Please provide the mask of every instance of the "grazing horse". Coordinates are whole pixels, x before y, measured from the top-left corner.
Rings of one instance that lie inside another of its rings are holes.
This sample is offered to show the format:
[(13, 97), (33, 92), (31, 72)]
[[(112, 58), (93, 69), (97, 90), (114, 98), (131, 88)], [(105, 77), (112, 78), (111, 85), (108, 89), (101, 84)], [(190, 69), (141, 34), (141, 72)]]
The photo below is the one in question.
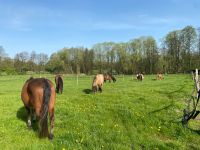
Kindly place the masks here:
[(104, 78), (103, 74), (97, 74), (94, 78), (92, 85), (92, 91), (95, 93), (98, 91), (102, 92), (102, 88), (104, 80)]
[(55, 77), (56, 89), (56, 93), (59, 93), (59, 91), (62, 95), (63, 89), (63, 80), (61, 75), (56, 75)]
[(108, 79), (110, 83), (112, 79), (113, 82), (116, 82), (116, 79), (113, 75), (109, 74), (104, 74), (104, 81), (105, 83)]
[[(21, 98), (28, 113), (28, 120), (27, 124), (30, 129), (31, 127), (31, 120), (33, 115), (36, 116), (39, 121), (39, 137), (49, 137), (49, 139), (53, 139), (54, 118), (54, 107), (56, 96), (55, 89), (52, 82), (50, 80), (43, 78), (30, 78), (30, 79), (26, 81), (22, 89), (21, 94)], [(49, 112), (50, 122), (50, 132), (49, 134), (48, 127), (48, 114)]]
[(144, 79), (144, 75), (140, 73), (136, 75), (136, 79), (142, 81)]
[(158, 73), (156, 77), (158, 81), (159, 80), (163, 80), (164, 78), (163, 74), (159, 73)]

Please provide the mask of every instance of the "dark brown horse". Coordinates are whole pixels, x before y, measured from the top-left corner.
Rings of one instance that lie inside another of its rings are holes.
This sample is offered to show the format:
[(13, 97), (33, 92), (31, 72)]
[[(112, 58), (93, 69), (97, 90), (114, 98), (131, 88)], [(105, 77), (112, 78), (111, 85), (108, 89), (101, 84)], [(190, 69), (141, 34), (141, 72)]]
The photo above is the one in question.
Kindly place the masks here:
[[(56, 96), (55, 89), (52, 82), (50, 80), (43, 78), (30, 78), (30, 79), (26, 81), (22, 89), (21, 94), (21, 98), (28, 113), (28, 120), (27, 124), (31, 129), (31, 120), (33, 115), (35, 115), (39, 121), (39, 136), (42, 137), (49, 137), (49, 139), (53, 139), (54, 118), (54, 107)], [(50, 132), (49, 134), (48, 127), (48, 115), (49, 113), (50, 121)]]
[(63, 89), (63, 82), (62, 75), (56, 75), (55, 77), (56, 89), (56, 93), (61, 93), (62, 95)]
[(109, 81), (110, 83), (112, 79), (113, 82), (116, 82), (116, 78), (112, 75), (107, 73), (108, 74), (104, 74), (104, 81), (105, 83), (108, 79)]

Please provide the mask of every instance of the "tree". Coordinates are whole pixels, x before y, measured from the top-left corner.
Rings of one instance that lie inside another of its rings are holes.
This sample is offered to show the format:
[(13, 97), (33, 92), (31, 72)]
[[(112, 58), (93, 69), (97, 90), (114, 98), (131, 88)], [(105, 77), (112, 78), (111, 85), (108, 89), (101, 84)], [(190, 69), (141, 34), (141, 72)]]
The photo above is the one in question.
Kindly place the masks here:
[(27, 62), (29, 58), (29, 56), (28, 52), (23, 51), (23, 52), (18, 53), (15, 55), (14, 62), (14, 67), (15, 67), (17, 72), (22, 73), (24, 73), (30, 69), (29, 67), (28, 69)]
[(146, 61), (145, 68), (145, 72), (149, 74), (156, 73), (156, 65), (158, 61), (158, 54), (156, 42), (154, 38), (152, 37), (146, 37), (145, 41), (144, 42), (145, 59)]
[(45, 65), (48, 61), (48, 55), (43, 53), (39, 53), (41, 54), (38, 54), (36, 58), (37, 58), (38, 68), (39, 66), (39, 71), (45, 71)]
[(191, 26), (186, 26), (186, 27), (182, 29), (180, 34), (181, 38), (181, 55), (182, 59), (183, 71), (186, 71), (191, 69), (192, 67), (192, 53), (194, 52), (195, 48), (195, 44), (197, 35), (195, 29)]
[(117, 52), (117, 56), (115, 57), (117, 57), (117, 61), (116, 68), (115, 68), (118, 73), (124, 73), (122, 74), (128, 73), (129, 69), (128, 60), (129, 62), (128, 58), (127, 49), (127, 44), (125, 43), (118, 43), (120, 44), (116, 44), (115, 48)]
[(165, 42), (165, 47), (167, 50), (167, 55), (166, 59), (168, 60), (168, 65), (169, 63), (168, 68), (169, 72), (174, 73), (175, 73), (180, 71), (181, 55), (181, 44), (180, 35), (180, 31), (176, 30), (178, 31), (173, 31), (167, 34), (167, 35), (164, 42)]
[(5, 53), (5, 52), (4, 48), (1, 46), (0, 47), (0, 63), (3, 59), (4, 58), (8, 55)]
[(130, 60), (131, 65), (132, 73), (139, 73), (144, 72), (144, 67), (142, 67), (143, 65), (144, 49), (144, 37), (142, 37), (129, 41), (128, 45), (129, 44)]
[(47, 64), (46, 63), (46, 67), (45, 67), (47, 71), (51, 72), (52, 73), (59, 73), (64, 72), (64, 61), (60, 59), (59, 55), (57, 53), (53, 53), (50, 57), (50, 58)]

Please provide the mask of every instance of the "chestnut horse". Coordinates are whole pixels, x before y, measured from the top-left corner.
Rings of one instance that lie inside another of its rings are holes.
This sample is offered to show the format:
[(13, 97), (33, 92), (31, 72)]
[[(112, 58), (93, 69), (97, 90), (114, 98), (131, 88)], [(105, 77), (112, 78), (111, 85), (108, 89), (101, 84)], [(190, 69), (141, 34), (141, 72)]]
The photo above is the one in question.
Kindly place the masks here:
[[(39, 137), (49, 137), (49, 139), (53, 139), (54, 118), (54, 107), (56, 96), (55, 89), (52, 82), (50, 80), (43, 78), (30, 78), (30, 79), (26, 81), (22, 89), (21, 94), (21, 98), (28, 113), (28, 119), (27, 124), (30, 129), (31, 127), (31, 120), (33, 115), (36, 116), (39, 121)], [(49, 134), (48, 127), (48, 114), (49, 112), (50, 122), (50, 132)]]
[(102, 92), (102, 88), (104, 80), (104, 75), (102, 74), (97, 74), (94, 78), (92, 85), (92, 91), (95, 93), (98, 91)]
[(113, 75), (109, 74), (104, 74), (104, 81), (105, 83), (108, 79), (110, 83), (112, 79), (113, 82), (116, 82), (116, 79)]
[(63, 82), (62, 75), (56, 75), (55, 77), (56, 89), (56, 93), (61, 93), (62, 95), (63, 89)]

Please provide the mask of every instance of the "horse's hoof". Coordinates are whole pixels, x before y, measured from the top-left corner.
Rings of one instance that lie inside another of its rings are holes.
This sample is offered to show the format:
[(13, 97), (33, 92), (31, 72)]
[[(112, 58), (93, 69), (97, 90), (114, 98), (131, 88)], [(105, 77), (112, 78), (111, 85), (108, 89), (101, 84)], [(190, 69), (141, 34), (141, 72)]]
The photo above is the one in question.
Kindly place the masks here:
[(49, 134), (49, 140), (53, 140), (54, 135), (53, 134)]

